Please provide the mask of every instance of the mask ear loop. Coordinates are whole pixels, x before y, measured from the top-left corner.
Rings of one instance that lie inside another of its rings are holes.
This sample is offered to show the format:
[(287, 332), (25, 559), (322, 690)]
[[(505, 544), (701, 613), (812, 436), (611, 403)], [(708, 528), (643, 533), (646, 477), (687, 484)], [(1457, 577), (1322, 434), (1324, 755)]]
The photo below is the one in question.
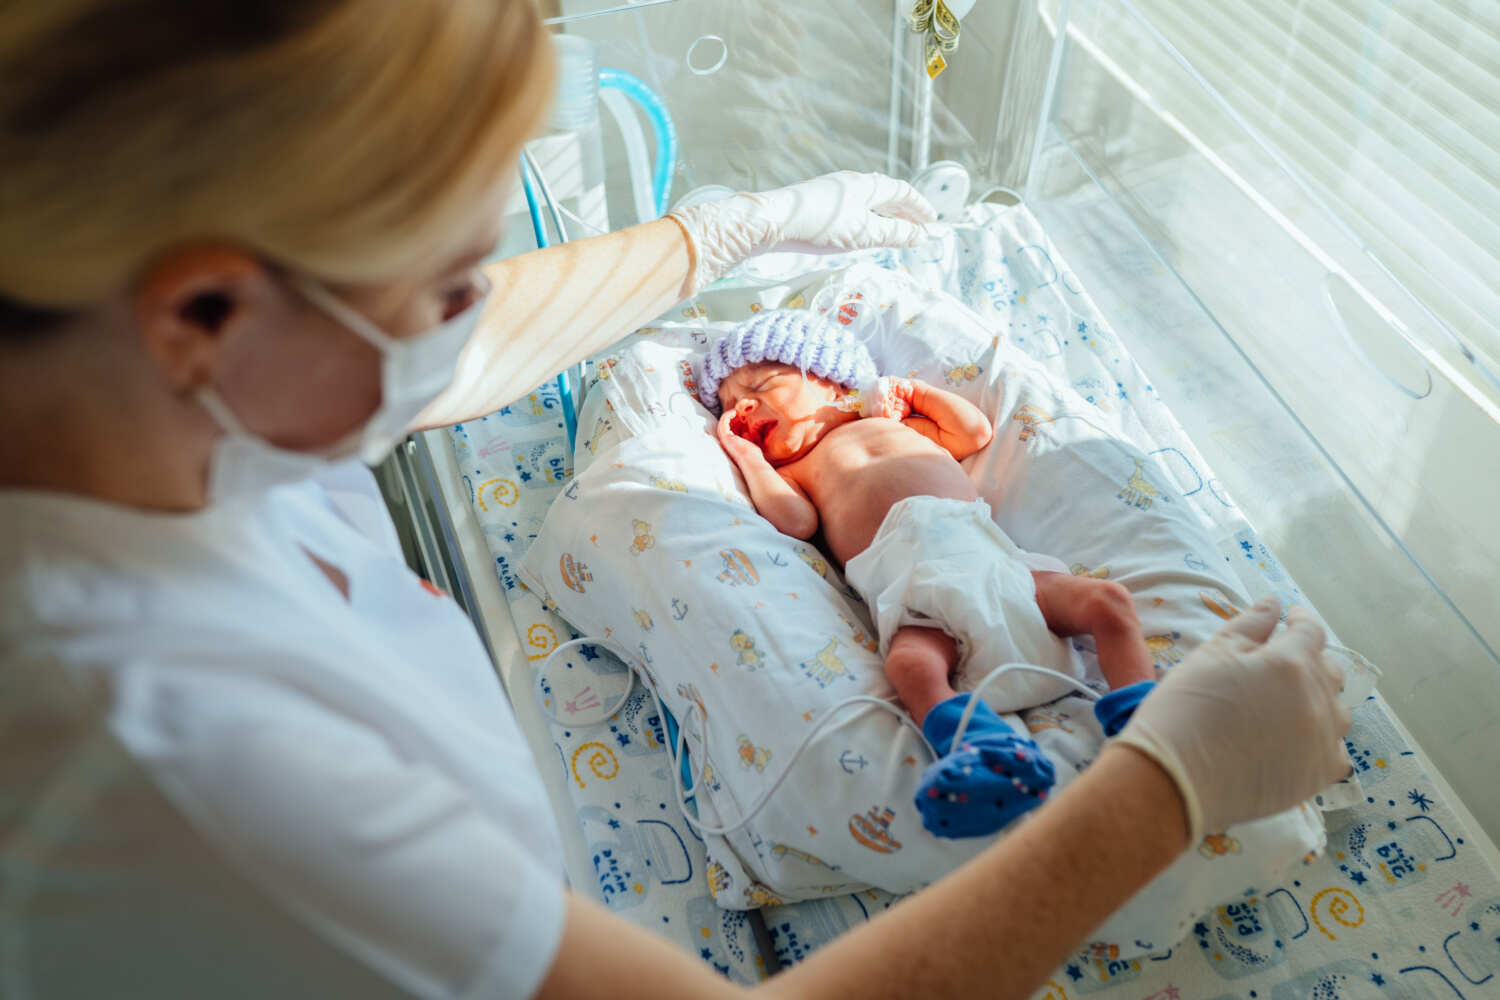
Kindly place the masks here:
[[(602, 725), (626, 704), (634, 690), (634, 678), (638, 677), (652, 699), (659, 719), (665, 720), (666, 715), (653, 678), (643, 666), (613, 642), (590, 637), (580, 637), (559, 645), (541, 663), (534, 686), (543, 715), (554, 723), (576, 728), (588, 728)], [(598, 645), (609, 650), (631, 670), (633, 678), (620, 698), (593, 721), (564, 720), (547, 710), (543, 687), (546, 670), (553, 657), (564, 650), (585, 644)], [(687, 808), (688, 799), (696, 799), (697, 789), (707, 777), (707, 759), (697, 773), (691, 789), (684, 789), (681, 777), (681, 762), (686, 749), (687, 724), (696, 715), (699, 738), (706, 748), (708, 743), (707, 720), (702, 708), (696, 703), (690, 706), (678, 727), (677, 739), (667, 749), (677, 806), (684, 819), (701, 834), (723, 836), (738, 831), (750, 823), (768, 804), (817, 735), (846, 707), (864, 705), (894, 714), (902, 726), (913, 731), (934, 761), (938, 756), (920, 728), (907, 713), (887, 701), (871, 695), (857, 695), (832, 705), (803, 738), (780, 773), (737, 821), (722, 826), (704, 823)], [(973, 690), (957, 727), (953, 742), (958, 744), (970, 721), (981, 691), (996, 678), (1012, 671), (1026, 671), (1050, 675), (1064, 681), (1092, 700), (1101, 696), (1070, 676), (1035, 665), (1014, 663), (1003, 665), (990, 672)]]
[(303, 275), (294, 273), (288, 276), (288, 281), (307, 301), (385, 354), (400, 343), (367, 317), (339, 298), (318, 282)]

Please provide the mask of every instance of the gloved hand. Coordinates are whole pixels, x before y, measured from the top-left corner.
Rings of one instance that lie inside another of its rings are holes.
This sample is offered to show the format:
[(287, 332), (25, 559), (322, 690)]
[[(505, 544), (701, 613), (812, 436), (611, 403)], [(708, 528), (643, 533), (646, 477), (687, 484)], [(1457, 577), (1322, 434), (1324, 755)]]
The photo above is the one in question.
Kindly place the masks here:
[(915, 386), (911, 379), (889, 376), (882, 376), (860, 390), (861, 417), (883, 417), (901, 421), (911, 414)]
[(1323, 661), (1324, 633), (1308, 614), (1296, 608), (1288, 614), (1288, 627), (1274, 638), (1279, 608), (1269, 597), (1236, 618), (1174, 668), (1138, 708), (1117, 739), (1152, 758), (1174, 779), (1184, 799), (1193, 843), (1238, 822), (1259, 818), (1291, 807), (1348, 775), (1351, 766), (1342, 738), (1350, 728), (1350, 710), (1338, 702), (1343, 673)]
[(936, 220), (934, 208), (909, 184), (881, 174), (840, 171), (767, 192), (737, 194), (723, 200), (695, 205), (668, 213), (682, 226), (694, 251), (695, 266), (691, 293), (695, 295), (748, 257), (774, 250), (805, 253), (833, 253), (878, 246), (911, 247), (919, 245), (925, 237), (920, 224)]

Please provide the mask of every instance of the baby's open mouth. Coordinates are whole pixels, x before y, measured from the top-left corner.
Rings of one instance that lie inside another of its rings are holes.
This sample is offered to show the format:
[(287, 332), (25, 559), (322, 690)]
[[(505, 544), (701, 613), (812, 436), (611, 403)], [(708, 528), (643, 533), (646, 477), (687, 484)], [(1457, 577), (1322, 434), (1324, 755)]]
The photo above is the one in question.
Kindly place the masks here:
[(771, 419), (764, 419), (754, 422), (740, 415), (735, 415), (730, 422), (730, 432), (763, 448), (767, 437), (778, 421)]

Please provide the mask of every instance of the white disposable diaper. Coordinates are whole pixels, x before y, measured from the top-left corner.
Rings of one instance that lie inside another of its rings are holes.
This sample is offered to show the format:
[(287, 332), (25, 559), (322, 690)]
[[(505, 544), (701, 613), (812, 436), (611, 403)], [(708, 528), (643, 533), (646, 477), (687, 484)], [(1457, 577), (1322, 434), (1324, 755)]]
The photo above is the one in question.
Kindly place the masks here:
[[(941, 629), (956, 640), (960, 656), (956, 672), (960, 687), (972, 687), (994, 668), (1007, 663), (1032, 663), (1083, 681), (1085, 664), (1071, 646), (1048, 629), (1035, 596), (1032, 569), (1067, 572), (1067, 567), (1055, 559), (1021, 550), (992, 521), (989, 505), (982, 500), (967, 501), (916, 495), (893, 504), (868, 548), (847, 562), (845, 579), (865, 599), (877, 630), (880, 654), (883, 658), (896, 631), (906, 625)], [(998, 712), (1014, 712), (1048, 703), (1073, 690), (1062, 680), (1036, 673), (1017, 671), (986, 687), (983, 698)]]

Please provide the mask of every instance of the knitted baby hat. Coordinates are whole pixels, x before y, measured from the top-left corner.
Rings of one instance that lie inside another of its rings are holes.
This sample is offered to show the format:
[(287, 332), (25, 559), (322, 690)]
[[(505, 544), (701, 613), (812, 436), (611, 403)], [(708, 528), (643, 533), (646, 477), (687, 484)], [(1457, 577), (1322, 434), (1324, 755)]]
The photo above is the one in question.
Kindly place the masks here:
[(845, 329), (819, 314), (803, 309), (765, 310), (739, 326), (710, 347), (701, 367), (698, 390), (701, 401), (716, 416), (721, 410), (717, 392), (722, 382), (737, 369), (760, 362), (775, 362), (790, 365), (853, 390), (874, 380), (878, 373), (869, 351)]

